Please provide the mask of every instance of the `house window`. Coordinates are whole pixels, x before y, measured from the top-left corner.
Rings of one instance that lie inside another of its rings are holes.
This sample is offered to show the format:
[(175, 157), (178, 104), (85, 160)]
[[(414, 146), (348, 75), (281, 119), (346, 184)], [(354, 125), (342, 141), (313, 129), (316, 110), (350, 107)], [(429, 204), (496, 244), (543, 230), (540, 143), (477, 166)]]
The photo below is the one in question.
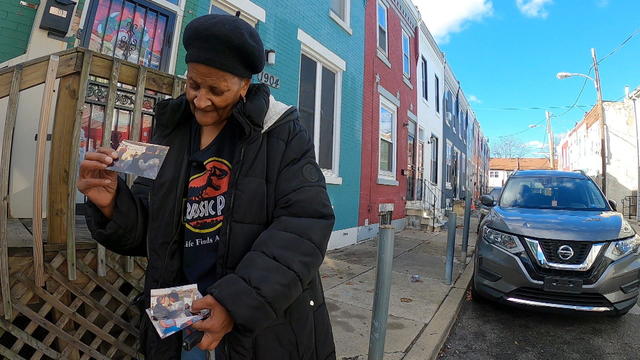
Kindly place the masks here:
[(453, 97), (451, 91), (447, 90), (444, 97), (444, 106), (443, 104), (445, 115), (445, 120), (447, 124), (447, 125), (452, 126), (453, 112)]
[(452, 150), (453, 147), (451, 142), (447, 141), (446, 148), (446, 164), (445, 181), (447, 188), (451, 189), (452, 173), (452, 167), (453, 163), (452, 158), (453, 155)]
[(386, 56), (387, 52), (387, 9), (382, 3), (378, 2), (377, 8), (378, 28), (378, 47)]
[(460, 180), (461, 188), (461, 192), (463, 195), (466, 190), (466, 183), (465, 179), (469, 178), (468, 177), (466, 173), (467, 169), (466, 158), (465, 154), (461, 154), (460, 168), (459, 175), (460, 173), (461, 182)]
[(168, 68), (170, 53), (170, 42), (166, 39), (173, 34), (175, 15), (159, 7), (143, 2), (136, 2), (125, 0), (99, 0), (91, 3), (85, 28), (89, 30), (83, 40), (83, 45), (91, 50), (131, 62), (155, 69), (165, 70)]
[(434, 74), (435, 80), (434, 78), (435, 86), (435, 96), (436, 112), (439, 113), (440, 113), (440, 85), (438, 76)]
[(407, 200), (411, 201), (415, 199), (414, 195), (416, 183), (416, 137), (417, 123), (411, 120), (410, 119), (408, 127), (408, 134), (407, 157), (407, 170), (408, 170), (406, 175), (407, 179)]
[(436, 137), (432, 135), (431, 142), (431, 182), (436, 185), (438, 184), (438, 164), (439, 160), (438, 157), (438, 153), (439, 139)]
[(380, 98), (379, 139), (380, 137), (379, 154), (379, 172), (382, 177), (392, 178), (395, 179), (395, 173), (396, 165), (395, 161), (396, 145), (396, 129), (397, 109), (392, 103), (383, 98)]
[(424, 100), (428, 100), (428, 91), (427, 74), (428, 76), (427, 69), (427, 63), (426, 59), (422, 56), (422, 96)]
[(331, 11), (341, 20), (346, 24), (348, 25), (349, 23), (349, 4), (350, 0), (331, 0)]
[(410, 78), (411, 73), (410, 60), (410, 44), (409, 37), (403, 30), (402, 35), (402, 42), (403, 64), (403, 73), (405, 77)]
[(453, 191), (453, 197), (458, 199), (459, 194), (460, 172), (462, 168), (460, 163), (461, 161), (460, 152), (454, 145), (453, 149), (451, 169), (452, 174), (451, 175), (451, 187)]
[(299, 104), (300, 120), (307, 130), (310, 137), (314, 141), (317, 161), (321, 168), (332, 171), (337, 176), (336, 155), (337, 151), (335, 151), (336, 141), (335, 131), (336, 131), (337, 88), (339, 73), (335, 72), (320, 62), (302, 53), (301, 57), (299, 97)]

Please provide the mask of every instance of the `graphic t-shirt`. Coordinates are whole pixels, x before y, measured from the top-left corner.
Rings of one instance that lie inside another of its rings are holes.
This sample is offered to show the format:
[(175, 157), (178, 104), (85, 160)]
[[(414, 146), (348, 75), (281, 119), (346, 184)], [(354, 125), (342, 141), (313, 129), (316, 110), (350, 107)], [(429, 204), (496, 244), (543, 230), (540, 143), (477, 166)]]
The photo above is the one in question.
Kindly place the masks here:
[(184, 228), (183, 270), (188, 283), (197, 283), (199, 291), (204, 295), (207, 288), (216, 281), (216, 262), (219, 242), (222, 231), (224, 209), (228, 202), (227, 192), (230, 182), (233, 156), (239, 137), (239, 126), (233, 119), (229, 121), (215, 139), (203, 149), (199, 149), (200, 137), (199, 125), (195, 125), (192, 131), (191, 144), (190, 169), (187, 194), (184, 209)]

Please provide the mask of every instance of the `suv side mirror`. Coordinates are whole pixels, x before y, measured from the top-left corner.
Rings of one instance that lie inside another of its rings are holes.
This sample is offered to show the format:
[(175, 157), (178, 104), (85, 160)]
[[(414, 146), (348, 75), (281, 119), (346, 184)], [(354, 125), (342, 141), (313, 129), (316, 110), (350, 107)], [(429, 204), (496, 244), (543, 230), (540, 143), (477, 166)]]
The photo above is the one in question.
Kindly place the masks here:
[(617, 202), (615, 200), (609, 199), (608, 198), (608, 202), (613, 210), (616, 211), (617, 211)]
[(496, 205), (496, 201), (494, 200), (492, 196), (488, 195), (482, 195), (481, 198), (481, 203), (486, 206), (488, 207), (492, 207)]

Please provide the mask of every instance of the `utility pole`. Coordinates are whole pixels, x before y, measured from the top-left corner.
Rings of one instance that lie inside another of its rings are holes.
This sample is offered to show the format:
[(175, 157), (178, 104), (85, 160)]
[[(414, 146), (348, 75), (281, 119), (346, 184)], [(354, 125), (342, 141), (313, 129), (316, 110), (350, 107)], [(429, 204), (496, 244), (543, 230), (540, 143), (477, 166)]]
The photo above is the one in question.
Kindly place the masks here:
[(549, 147), (550, 165), (552, 169), (555, 169), (554, 162), (555, 164), (555, 149), (554, 138), (551, 125), (551, 116), (550, 112), (546, 111), (545, 110), (547, 124), (547, 128), (549, 139)]
[(606, 126), (605, 121), (605, 112), (603, 103), (600, 79), (596, 54), (596, 51), (593, 47), (591, 50), (594, 65), (595, 77), (595, 85), (597, 93), (597, 97), (600, 114), (600, 130), (601, 140), (602, 178), (601, 186), (604, 194), (606, 197), (606, 180), (607, 176), (606, 167), (606, 137), (605, 130)]

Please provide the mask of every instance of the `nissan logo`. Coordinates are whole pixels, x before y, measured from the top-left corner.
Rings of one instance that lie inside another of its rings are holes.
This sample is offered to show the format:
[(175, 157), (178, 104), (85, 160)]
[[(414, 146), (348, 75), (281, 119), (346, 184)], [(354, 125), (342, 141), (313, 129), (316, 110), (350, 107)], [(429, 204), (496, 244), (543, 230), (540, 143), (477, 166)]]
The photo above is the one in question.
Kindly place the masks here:
[(567, 245), (563, 245), (558, 249), (557, 253), (559, 257), (563, 260), (568, 260), (572, 258), (574, 254), (574, 253), (573, 249), (569, 246)]

